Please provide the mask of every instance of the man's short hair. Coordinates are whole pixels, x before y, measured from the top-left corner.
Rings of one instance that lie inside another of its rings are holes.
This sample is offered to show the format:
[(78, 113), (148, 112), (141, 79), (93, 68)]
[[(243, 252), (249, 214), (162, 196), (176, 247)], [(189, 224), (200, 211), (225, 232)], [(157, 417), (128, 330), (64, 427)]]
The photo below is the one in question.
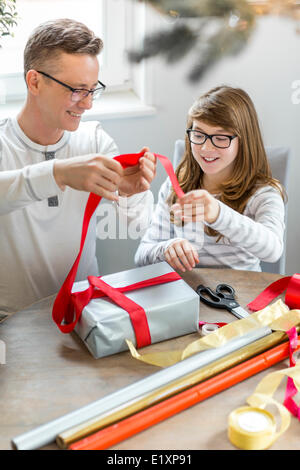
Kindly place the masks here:
[(88, 54), (96, 57), (101, 51), (103, 47), (103, 41), (93, 33), (87, 26), (80, 22), (69, 19), (58, 19), (48, 21), (40, 25), (33, 31), (26, 44), (24, 52), (24, 74), (25, 80), (27, 72), (31, 69), (39, 70), (47, 63), (53, 64), (61, 52), (72, 54)]

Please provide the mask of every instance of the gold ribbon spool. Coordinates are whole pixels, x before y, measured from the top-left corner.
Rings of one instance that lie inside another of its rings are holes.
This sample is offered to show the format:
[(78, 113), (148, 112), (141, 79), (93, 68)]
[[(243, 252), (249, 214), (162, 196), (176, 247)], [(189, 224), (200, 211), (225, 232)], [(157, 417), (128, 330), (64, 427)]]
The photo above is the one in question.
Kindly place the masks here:
[[(292, 367), (270, 373), (261, 380), (253, 393), (247, 400), (248, 405), (237, 409), (230, 413), (228, 421), (228, 436), (233, 445), (244, 450), (262, 450), (269, 447), (288, 429), (291, 419), (291, 415), (287, 408), (272, 397), (284, 377), (288, 377), (292, 378), (299, 393), (300, 390), (300, 364)], [(268, 411), (264, 409), (269, 405), (275, 405), (279, 413), (281, 422), (280, 427), (277, 432), (275, 417)]]
[(274, 441), (276, 430), (276, 424), (274, 416), (269, 412), (263, 409), (249, 406), (244, 406), (235, 410), (229, 415), (228, 436), (232, 444), (241, 449), (246, 450), (260, 450), (267, 449)]

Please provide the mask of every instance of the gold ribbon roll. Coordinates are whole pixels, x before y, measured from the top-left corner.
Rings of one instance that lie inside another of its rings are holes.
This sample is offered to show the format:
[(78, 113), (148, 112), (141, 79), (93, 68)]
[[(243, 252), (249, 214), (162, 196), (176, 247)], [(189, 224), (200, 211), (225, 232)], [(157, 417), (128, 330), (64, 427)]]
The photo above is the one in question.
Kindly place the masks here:
[[(276, 391), (282, 380), (285, 376), (292, 378), (298, 391), (300, 390), (300, 366), (297, 366), (270, 373), (261, 380), (254, 393), (247, 400), (248, 406), (242, 407), (235, 410), (229, 415), (228, 424), (228, 436), (231, 443), (240, 449), (247, 450), (261, 450), (269, 448), (288, 428), (291, 420), (291, 416), (287, 408), (273, 398), (273, 395)], [(279, 411), (281, 423), (279, 430), (277, 432), (277, 424), (274, 415), (265, 409), (269, 405), (275, 405)]]
[(274, 416), (269, 412), (263, 409), (245, 406), (240, 408), (239, 408), (232, 412), (229, 417), (228, 436), (231, 442), (237, 447), (244, 450), (260, 450), (267, 449), (273, 442), (274, 436), (276, 432), (276, 424)]

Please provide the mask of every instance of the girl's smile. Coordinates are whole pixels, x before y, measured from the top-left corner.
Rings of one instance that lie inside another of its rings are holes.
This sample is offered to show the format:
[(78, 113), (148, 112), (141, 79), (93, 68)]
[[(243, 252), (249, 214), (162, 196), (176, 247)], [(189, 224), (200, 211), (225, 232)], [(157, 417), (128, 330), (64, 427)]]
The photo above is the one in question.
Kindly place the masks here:
[(210, 163), (208, 164), (215, 162), (220, 158), (218, 157), (211, 157), (205, 156), (200, 154), (200, 156), (205, 163)]

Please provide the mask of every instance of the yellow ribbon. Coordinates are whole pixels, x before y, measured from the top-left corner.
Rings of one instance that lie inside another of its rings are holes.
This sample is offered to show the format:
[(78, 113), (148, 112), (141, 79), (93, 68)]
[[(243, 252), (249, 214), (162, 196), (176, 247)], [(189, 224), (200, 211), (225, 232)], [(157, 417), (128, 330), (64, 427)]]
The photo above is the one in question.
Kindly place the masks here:
[(141, 355), (136, 349), (130, 340), (126, 340), (132, 356), (136, 359), (149, 364), (161, 367), (165, 367), (170, 366), (198, 352), (206, 350), (211, 348), (215, 348), (223, 345), (232, 339), (245, 334), (252, 330), (265, 326), (269, 326), (273, 331), (286, 331), (300, 323), (300, 310), (290, 310), (279, 298), (279, 300), (263, 309), (250, 315), (246, 318), (234, 321), (191, 343), (185, 349), (180, 350), (157, 352), (148, 353)]
[[(247, 399), (247, 403), (251, 406), (236, 409), (229, 415), (228, 430), (228, 436), (230, 440), (236, 447), (246, 450), (259, 450), (268, 448), (287, 430), (290, 424), (291, 418), (289, 411), (281, 404), (274, 399), (273, 396), (282, 380), (285, 376), (292, 378), (298, 391), (300, 391), (300, 365), (293, 367), (284, 369), (280, 371), (271, 372), (262, 379), (256, 388), (254, 393)], [(269, 405), (275, 405), (279, 412), (281, 420), (281, 424), (278, 432), (276, 429), (276, 420), (274, 416), (264, 408)], [(263, 423), (263, 419), (266, 426), (262, 429), (257, 429), (257, 423)]]

